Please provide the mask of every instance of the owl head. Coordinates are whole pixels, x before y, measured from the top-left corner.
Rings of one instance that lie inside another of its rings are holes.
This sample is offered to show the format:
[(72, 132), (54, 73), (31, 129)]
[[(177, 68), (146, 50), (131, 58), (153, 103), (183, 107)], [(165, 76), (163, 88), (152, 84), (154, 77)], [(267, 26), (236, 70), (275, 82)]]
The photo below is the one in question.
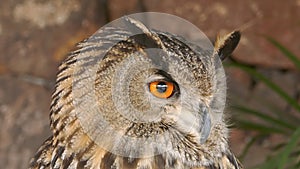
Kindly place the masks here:
[[(226, 97), (226, 82), (222, 65), (220, 60), (231, 54), (239, 42), (240, 33), (236, 31), (218, 39), (213, 47), (204, 47), (198, 44), (192, 43), (181, 36), (150, 28), (139, 21), (130, 17), (126, 17), (122, 20), (128, 29), (109, 26), (103, 28), (90, 38), (79, 44), (79, 49), (71, 54), (64, 64), (69, 68), (61, 67), (62, 75), (66, 69), (72, 69), (68, 75), (72, 77), (72, 92), (72, 107), (68, 111), (70, 115), (77, 118), (83, 131), (97, 144), (108, 151), (121, 156), (136, 158), (152, 156), (168, 152), (169, 156), (180, 157), (184, 156), (187, 160), (195, 157), (199, 151), (218, 151), (225, 148), (227, 136), (227, 132), (223, 116)], [(209, 148), (214, 145), (220, 146), (215, 150)]]

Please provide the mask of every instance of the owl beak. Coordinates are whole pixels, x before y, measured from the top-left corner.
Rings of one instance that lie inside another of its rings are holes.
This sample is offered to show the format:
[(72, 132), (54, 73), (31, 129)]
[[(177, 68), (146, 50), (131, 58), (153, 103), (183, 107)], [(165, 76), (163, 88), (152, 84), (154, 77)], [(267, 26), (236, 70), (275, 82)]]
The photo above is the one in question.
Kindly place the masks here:
[(200, 127), (201, 125), (200, 132), (200, 142), (201, 144), (205, 143), (209, 136), (211, 129), (211, 120), (210, 115), (208, 111), (208, 108), (207, 107), (203, 107), (202, 110), (202, 121), (200, 121)]

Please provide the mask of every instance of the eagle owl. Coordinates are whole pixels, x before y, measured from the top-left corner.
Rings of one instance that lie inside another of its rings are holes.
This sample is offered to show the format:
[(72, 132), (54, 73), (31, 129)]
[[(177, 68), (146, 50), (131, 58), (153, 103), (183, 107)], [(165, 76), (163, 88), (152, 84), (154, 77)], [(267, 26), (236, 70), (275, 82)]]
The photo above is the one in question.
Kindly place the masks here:
[[(180, 36), (163, 31), (149, 28), (139, 21), (129, 17), (125, 17), (124, 22), (129, 25), (129, 30), (111, 26), (101, 29), (88, 39), (79, 44), (77, 50), (71, 53), (60, 66), (52, 99), (50, 114), (50, 124), (53, 135), (46, 140), (32, 159), (29, 168), (34, 169), (82, 168), (105, 169), (241, 169), (241, 165), (229, 149), (228, 142), (228, 132), (223, 115), (226, 95), (226, 86), (224, 73), (220, 61), (230, 55), (237, 45), (240, 38), (240, 32), (236, 31), (217, 39), (211, 51), (186, 40)], [(131, 30), (139, 32), (134, 34)]]

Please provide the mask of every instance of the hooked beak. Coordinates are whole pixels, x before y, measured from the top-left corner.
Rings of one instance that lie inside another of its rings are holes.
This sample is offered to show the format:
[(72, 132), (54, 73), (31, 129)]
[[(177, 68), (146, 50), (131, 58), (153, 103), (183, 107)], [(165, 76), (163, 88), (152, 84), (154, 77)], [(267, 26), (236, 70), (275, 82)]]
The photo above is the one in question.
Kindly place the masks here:
[(210, 115), (208, 111), (208, 109), (205, 105), (202, 109), (202, 121), (200, 121), (200, 132), (199, 130), (200, 134), (200, 142), (201, 144), (205, 143), (209, 136), (211, 129), (211, 120)]

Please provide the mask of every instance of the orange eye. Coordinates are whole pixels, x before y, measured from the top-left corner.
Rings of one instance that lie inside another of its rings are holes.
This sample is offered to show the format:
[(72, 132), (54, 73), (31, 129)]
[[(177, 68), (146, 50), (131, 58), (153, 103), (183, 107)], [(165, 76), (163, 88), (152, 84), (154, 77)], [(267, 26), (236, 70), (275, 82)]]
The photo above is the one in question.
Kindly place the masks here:
[(149, 84), (150, 92), (155, 96), (159, 98), (164, 98), (164, 99), (168, 98), (173, 94), (174, 88), (174, 84), (172, 82), (160, 81), (154, 81)]

